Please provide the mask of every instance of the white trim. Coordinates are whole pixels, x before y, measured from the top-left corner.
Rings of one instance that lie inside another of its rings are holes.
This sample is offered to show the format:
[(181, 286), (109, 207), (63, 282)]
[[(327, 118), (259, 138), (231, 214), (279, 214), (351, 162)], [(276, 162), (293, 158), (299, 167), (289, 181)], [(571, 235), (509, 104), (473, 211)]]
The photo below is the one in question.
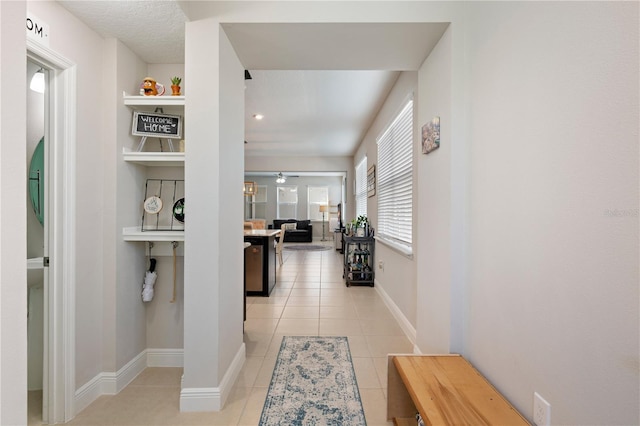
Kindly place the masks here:
[(112, 376), (115, 387), (113, 393), (117, 394), (136, 378), (147, 366), (147, 350), (145, 349), (114, 374), (110, 372), (110, 376)]
[(416, 339), (416, 331), (414, 327), (398, 307), (395, 303), (376, 280), (374, 280), (374, 287), (399, 324), (406, 336), (414, 346), (414, 353), (417, 348), (415, 345)]
[(53, 95), (49, 98), (50, 136), (50, 156), (53, 165), (50, 177), (52, 192), (54, 196), (50, 201), (49, 252), (51, 263), (49, 274), (49, 292), (45, 320), (46, 345), (45, 352), (47, 360), (44, 367), (46, 389), (43, 394), (44, 406), (43, 419), (50, 423), (67, 422), (75, 416), (75, 287), (76, 283), (75, 268), (75, 254), (76, 160), (75, 156), (76, 136), (76, 65), (56, 52), (27, 39), (27, 56), (50, 67), (50, 88)]
[(75, 407), (79, 412), (83, 410), (99, 397), (105, 393), (102, 388), (103, 373), (100, 373), (84, 385), (79, 388), (75, 393), (74, 402)]
[(99, 397), (103, 395), (114, 395), (118, 393), (139, 375), (146, 367), (146, 349), (116, 372), (104, 372), (100, 373), (76, 391), (74, 398), (74, 405), (79, 412), (86, 408)]
[(246, 359), (245, 344), (243, 343), (239, 349), (220, 383), (220, 387), (210, 388), (182, 388), (180, 395), (180, 412), (186, 412), (211, 411), (220, 411), (224, 405), (238, 377)]
[(184, 349), (163, 349), (151, 348), (147, 350), (147, 367), (183, 367), (183, 361)]
[(374, 236), (375, 240), (387, 246), (391, 249), (408, 258), (409, 259), (413, 259), (413, 252), (412, 247), (408, 246), (409, 245), (399, 243), (388, 238), (380, 236)]
[(146, 367), (182, 367), (183, 363), (183, 349), (145, 349), (124, 366), (116, 372), (101, 372), (88, 382), (79, 388), (74, 394), (73, 403), (78, 413), (86, 408), (99, 397), (103, 395), (114, 395), (118, 393), (134, 380)]

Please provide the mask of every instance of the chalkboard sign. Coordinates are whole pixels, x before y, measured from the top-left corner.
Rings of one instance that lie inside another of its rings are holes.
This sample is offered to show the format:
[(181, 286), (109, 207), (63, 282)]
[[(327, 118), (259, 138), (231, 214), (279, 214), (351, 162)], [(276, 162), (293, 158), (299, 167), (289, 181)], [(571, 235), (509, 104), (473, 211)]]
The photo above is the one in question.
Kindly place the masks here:
[(132, 135), (162, 138), (181, 139), (182, 123), (182, 117), (180, 116), (146, 112), (134, 111), (133, 116), (132, 131)]

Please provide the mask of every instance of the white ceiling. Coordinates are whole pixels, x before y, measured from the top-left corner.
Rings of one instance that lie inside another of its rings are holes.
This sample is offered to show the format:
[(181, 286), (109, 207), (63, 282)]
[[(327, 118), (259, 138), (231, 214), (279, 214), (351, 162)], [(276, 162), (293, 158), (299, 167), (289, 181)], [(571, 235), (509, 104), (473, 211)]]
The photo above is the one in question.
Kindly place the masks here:
[[(388, 94), (400, 70), (417, 70), (445, 31), (448, 23), (409, 23), (397, 24), (339, 23), (283, 24), (235, 23), (222, 25), (241, 62), (254, 78), (246, 81), (245, 152), (247, 156), (337, 156), (352, 155)], [(117, 38), (148, 63), (184, 63), (184, 26), (188, 19), (181, 6), (188, 5), (191, 14), (197, 7), (199, 19), (206, 19), (211, 2), (143, 1), (89, 1), (59, 0), (62, 6), (103, 36)], [(251, 116), (258, 113), (265, 115), (263, 121), (257, 121)]]

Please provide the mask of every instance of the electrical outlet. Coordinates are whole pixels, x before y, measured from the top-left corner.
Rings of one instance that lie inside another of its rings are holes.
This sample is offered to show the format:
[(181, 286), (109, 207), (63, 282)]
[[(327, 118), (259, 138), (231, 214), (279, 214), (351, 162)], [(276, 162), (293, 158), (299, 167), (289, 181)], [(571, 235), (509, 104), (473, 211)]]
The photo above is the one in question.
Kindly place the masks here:
[(383, 271), (384, 271), (384, 261), (380, 260), (379, 259), (378, 265), (379, 269)]
[(551, 417), (551, 405), (543, 398), (536, 392), (534, 392), (533, 414), (533, 418), (534, 422), (537, 426), (550, 426), (551, 424), (550, 415)]

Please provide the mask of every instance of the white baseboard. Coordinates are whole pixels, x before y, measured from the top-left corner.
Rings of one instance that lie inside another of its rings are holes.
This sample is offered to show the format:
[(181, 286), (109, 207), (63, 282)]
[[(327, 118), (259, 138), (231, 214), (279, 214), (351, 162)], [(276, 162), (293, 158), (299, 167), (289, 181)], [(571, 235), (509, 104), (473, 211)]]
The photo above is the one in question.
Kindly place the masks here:
[(183, 359), (184, 349), (157, 349), (151, 348), (147, 350), (147, 367), (183, 367)]
[(113, 395), (118, 393), (130, 383), (147, 367), (181, 367), (183, 364), (183, 349), (145, 349), (128, 363), (116, 372), (101, 372), (75, 392), (75, 415), (83, 410), (100, 396), (105, 395)]
[(245, 344), (243, 343), (237, 353), (222, 380), (219, 387), (213, 388), (182, 388), (180, 395), (180, 412), (186, 412), (215, 411), (220, 411), (224, 405), (239, 374), (245, 361), (246, 356), (245, 351)]
[(74, 407), (76, 412), (74, 415), (80, 412), (90, 405), (94, 401), (99, 397), (104, 394), (102, 388), (102, 373), (100, 373), (77, 390), (76, 389), (75, 396)]
[(405, 316), (395, 303), (380, 285), (374, 280), (375, 284), (374, 287), (383, 300), (385, 304), (389, 309), (394, 317), (398, 322), (406, 336), (414, 346), (414, 353), (416, 349), (415, 343), (416, 341), (416, 330), (410, 322)]

